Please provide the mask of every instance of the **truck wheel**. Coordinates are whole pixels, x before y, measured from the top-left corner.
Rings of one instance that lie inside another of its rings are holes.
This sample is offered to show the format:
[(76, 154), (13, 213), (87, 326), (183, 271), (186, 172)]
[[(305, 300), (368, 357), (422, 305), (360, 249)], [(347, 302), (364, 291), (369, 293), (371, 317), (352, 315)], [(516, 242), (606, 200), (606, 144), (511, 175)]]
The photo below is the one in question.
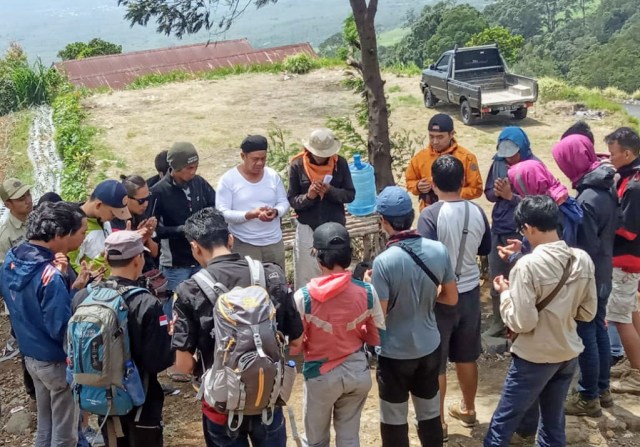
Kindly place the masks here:
[(526, 118), (527, 116), (528, 109), (526, 107), (523, 107), (519, 108), (513, 112), (514, 119), (518, 120), (522, 120)]
[(424, 104), (426, 108), (434, 108), (436, 105), (438, 101), (436, 97), (433, 94), (430, 88), (426, 87), (424, 91)]
[(467, 100), (465, 100), (461, 103), (460, 110), (460, 114), (462, 122), (466, 125), (474, 125), (476, 118), (473, 113), (472, 109)]

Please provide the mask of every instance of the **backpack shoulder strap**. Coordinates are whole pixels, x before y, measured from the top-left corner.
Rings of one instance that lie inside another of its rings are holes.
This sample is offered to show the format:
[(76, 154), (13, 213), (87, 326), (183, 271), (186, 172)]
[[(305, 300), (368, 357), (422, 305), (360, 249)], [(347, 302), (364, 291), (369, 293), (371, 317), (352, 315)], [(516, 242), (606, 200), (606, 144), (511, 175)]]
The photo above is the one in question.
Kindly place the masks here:
[(245, 256), (245, 260), (246, 260), (249, 266), (251, 273), (252, 285), (259, 285), (266, 289), (266, 280), (265, 278), (264, 267), (261, 261), (257, 260), (254, 260), (248, 256)]
[(206, 269), (202, 268), (195, 274), (192, 277), (196, 282), (199, 287), (210, 301), (214, 307), (219, 296), (229, 291), (226, 287), (215, 279)]
[(470, 217), (469, 202), (465, 200), (464, 202), (465, 206), (463, 228), (461, 240), (459, 248), (455, 271), (456, 280), (458, 280), (460, 276), (463, 265), (467, 239), (469, 231), (469, 219)]

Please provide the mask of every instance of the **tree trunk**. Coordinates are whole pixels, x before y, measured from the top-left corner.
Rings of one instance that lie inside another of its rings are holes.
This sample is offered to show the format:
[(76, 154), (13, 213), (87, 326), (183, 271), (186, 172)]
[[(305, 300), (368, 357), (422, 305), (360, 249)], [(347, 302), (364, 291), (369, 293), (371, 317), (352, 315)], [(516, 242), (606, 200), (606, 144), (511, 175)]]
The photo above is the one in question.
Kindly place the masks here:
[(350, 0), (351, 5), (361, 45), (362, 69), (365, 92), (368, 104), (368, 152), (369, 160), (373, 164), (376, 180), (376, 187), (379, 193), (386, 186), (395, 184), (392, 169), (392, 161), (388, 119), (389, 114), (384, 91), (384, 82), (381, 76), (377, 51), (377, 43), (374, 19), (377, 11), (378, 0), (361, 0)]

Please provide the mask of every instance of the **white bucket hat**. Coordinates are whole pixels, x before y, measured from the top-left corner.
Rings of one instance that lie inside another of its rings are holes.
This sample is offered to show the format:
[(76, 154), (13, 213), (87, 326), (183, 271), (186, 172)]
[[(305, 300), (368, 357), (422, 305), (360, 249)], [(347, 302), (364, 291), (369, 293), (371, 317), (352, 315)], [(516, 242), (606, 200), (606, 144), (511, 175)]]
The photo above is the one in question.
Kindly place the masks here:
[(324, 158), (330, 157), (338, 152), (341, 147), (341, 143), (335, 136), (331, 130), (327, 128), (317, 128), (311, 132), (308, 141), (303, 140), (303, 144), (306, 149), (314, 155)]

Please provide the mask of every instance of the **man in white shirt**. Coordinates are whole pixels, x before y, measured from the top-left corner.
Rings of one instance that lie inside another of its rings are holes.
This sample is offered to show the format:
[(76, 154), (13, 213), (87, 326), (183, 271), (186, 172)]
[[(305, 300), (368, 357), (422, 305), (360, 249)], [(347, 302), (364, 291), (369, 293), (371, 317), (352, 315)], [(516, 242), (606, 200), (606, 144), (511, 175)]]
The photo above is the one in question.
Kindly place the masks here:
[(447, 247), (450, 260), (455, 272), (458, 295), (458, 303), (453, 310), (450, 306), (435, 305), (436, 318), (441, 337), (440, 392), (441, 415), (444, 432), (447, 428), (444, 418), (444, 403), (446, 391), (446, 375), (447, 361), (454, 362), (463, 399), (461, 403), (452, 404), (448, 409), (449, 416), (459, 420), (466, 428), (476, 425), (475, 399), (478, 383), (477, 360), (481, 351), (480, 323), (481, 319), (480, 292), (480, 273), (476, 260), (476, 255), (488, 255), (491, 249), (491, 235), (489, 223), (482, 209), (472, 202), (462, 199), (461, 194), (465, 175), (463, 163), (451, 155), (443, 155), (432, 164), (432, 181), (435, 193), (439, 200), (422, 211), (418, 221), (418, 233), (425, 238), (439, 241)]
[(234, 251), (242, 255), (264, 262), (272, 262), (278, 264), (284, 271), (285, 265), (285, 253), (280, 220), (288, 211), (290, 207), (282, 180), (276, 171), (266, 166), (268, 143), (266, 137), (259, 135), (250, 135), (241, 143), (241, 164), (225, 173), (221, 178), (218, 185), (216, 208), (222, 212), (234, 237)]

